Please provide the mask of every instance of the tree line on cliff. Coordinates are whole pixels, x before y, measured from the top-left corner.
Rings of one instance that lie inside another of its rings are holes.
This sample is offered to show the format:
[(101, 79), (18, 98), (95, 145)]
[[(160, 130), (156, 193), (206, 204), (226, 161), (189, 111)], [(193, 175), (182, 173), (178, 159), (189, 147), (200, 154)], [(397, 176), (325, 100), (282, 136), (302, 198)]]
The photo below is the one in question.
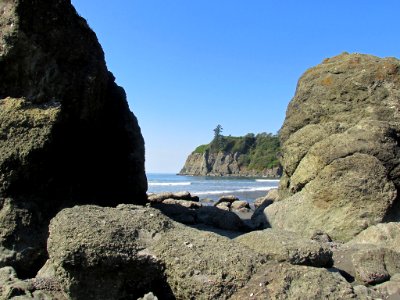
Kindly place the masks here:
[(249, 133), (244, 136), (234, 137), (236, 136), (225, 136), (221, 134), (223, 129), (221, 125), (218, 125), (214, 130), (214, 138), (210, 143), (198, 146), (193, 152), (202, 154), (206, 152), (213, 153), (223, 152), (226, 153), (240, 153), (239, 162), (240, 166), (244, 166), (250, 169), (259, 170), (275, 168), (279, 166), (279, 159), (278, 159), (280, 148), (279, 136), (276, 134), (268, 133), (264, 132), (259, 134)]

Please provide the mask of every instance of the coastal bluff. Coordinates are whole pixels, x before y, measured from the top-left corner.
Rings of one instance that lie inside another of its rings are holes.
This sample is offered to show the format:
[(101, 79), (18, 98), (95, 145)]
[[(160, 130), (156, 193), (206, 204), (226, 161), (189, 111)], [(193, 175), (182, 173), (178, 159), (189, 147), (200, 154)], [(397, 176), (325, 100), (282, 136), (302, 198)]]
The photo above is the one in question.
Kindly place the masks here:
[(132, 203), (143, 204), (146, 198), (147, 182), (144, 170), (144, 142), (136, 118), (128, 107), (124, 90), (116, 84), (114, 76), (107, 69), (103, 52), (95, 34), (67, 0), (45, 1), (22, 0), (0, 1), (0, 245), (0, 266), (14, 266), (21, 276), (34, 275), (46, 258), (46, 243), (49, 221), (63, 208), (82, 203), (112, 206), (121, 203)]
[(277, 136), (270, 134), (263, 133), (258, 135), (250, 134), (242, 137), (222, 136), (215, 138), (211, 143), (197, 147), (187, 158), (185, 163), (178, 175), (206, 176), (231, 176), (279, 178), (282, 171), (278, 161), (279, 144), (279, 140)]

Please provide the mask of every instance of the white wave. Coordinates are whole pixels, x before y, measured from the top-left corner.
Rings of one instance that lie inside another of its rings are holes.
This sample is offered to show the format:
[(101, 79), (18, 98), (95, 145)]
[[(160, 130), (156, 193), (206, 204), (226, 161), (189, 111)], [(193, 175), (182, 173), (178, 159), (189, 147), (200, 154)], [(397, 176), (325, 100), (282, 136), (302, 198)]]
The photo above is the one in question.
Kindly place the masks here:
[(276, 188), (274, 187), (257, 187), (255, 188), (248, 188), (233, 190), (225, 190), (213, 191), (195, 192), (191, 193), (193, 194), (201, 196), (202, 195), (210, 195), (229, 194), (242, 193), (249, 192), (264, 191), (268, 191), (271, 189)]
[(186, 186), (191, 185), (191, 182), (161, 182), (149, 182), (148, 185), (151, 186)]
[(236, 191), (239, 192), (246, 192), (261, 191), (270, 191), (268, 190), (272, 189), (276, 187), (254, 187), (256, 188), (240, 189)]
[(254, 181), (259, 182), (278, 182), (281, 180), (277, 179), (257, 179)]

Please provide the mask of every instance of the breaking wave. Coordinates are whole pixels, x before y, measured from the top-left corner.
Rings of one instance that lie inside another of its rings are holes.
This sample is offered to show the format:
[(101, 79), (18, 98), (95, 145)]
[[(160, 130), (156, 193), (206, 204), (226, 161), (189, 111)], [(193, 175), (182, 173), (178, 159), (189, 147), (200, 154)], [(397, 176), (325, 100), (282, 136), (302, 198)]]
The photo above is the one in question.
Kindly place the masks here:
[(155, 182), (149, 182), (148, 185), (151, 186), (186, 186), (191, 185), (191, 182), (161, 182), (163, 183)]
[(211, 191), (197, 192), (193, 192), (193, 194), (198, 195), (212, 195), (227, 194), (244, 193), (248, 192), (265, 191), (269, 191), (270, 189), (277, 188), (275, 187), (257, 187), (253, 188), (248, 188), (233, 190), (217, 190)]
[(281, 180), (277, 179), (257, 179), (254, 181), (259, 182), (278, 182)]

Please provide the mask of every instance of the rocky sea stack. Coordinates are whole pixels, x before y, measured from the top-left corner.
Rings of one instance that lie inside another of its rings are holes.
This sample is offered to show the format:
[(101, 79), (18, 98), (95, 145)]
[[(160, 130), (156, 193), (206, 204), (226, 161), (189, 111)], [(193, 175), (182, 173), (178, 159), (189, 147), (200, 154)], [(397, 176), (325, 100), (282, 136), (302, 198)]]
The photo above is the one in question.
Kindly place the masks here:
[(45, 248), (48, 222), (61, 208), (80, 203), (92, 203), (111, 206), (124, 202), (131, 203), (145, 203), (147, 183), (144, 171), (144, 142), (135, 116), (129, 111), (124, 90), (114, 82), (114, 76), (107, 70), (102, 49), (94, 33), (67, 0), (44, 1), (26, 0), (6, 0), (0, 2), (0, 201), (0, 266), (13, 265), (24, 276), (34, 274), (45, 257)]
[(295, 95), (289, 105), (284, 124), (280, 132), (282, 155), (283, 176), (280, 185), (280, 198), (283, 199), (266, 208), (265, 214), (270, 226), (298, 232), (306, 236), (316, 229), (325, 231), (336, 240), (347, 241), (368, 227), (383, 222), (400, 220), (400, 204), (398, 192), (400, 185), (400, 60), (393, 58), (380, 58), (369, 55), (343, 53), (338, 56), (325, 60), (322, 64), (310, 69), (300, 78)]

